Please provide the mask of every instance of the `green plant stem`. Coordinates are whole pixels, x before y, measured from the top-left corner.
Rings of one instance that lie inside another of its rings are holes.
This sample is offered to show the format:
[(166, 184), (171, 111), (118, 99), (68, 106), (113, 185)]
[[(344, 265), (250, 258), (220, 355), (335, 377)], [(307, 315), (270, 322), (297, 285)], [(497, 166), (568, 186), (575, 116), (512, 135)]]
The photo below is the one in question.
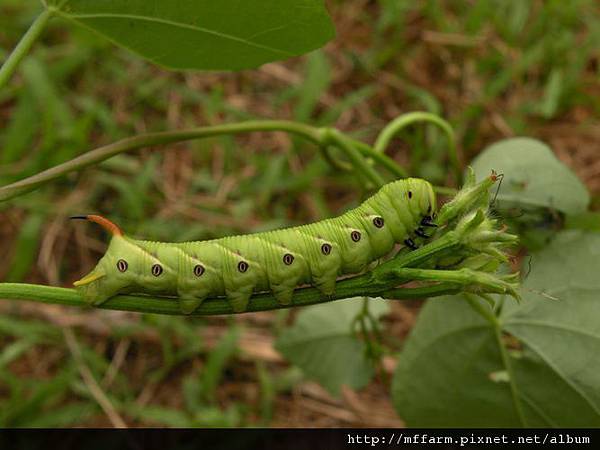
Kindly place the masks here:
[[(300, 136), (322, 147), (327, 145), (330, 139), (331, 129), (322, 129), (291, 121), (277, 120), (256, 120), (238, 123), (195, 128), (184, 130), (143, 134), (128, 138), (94, 149), (71, 160), (9, 185), (0, 187), (0, 201), (4, 201), (34, 190), (46, 183), (72, 172), (97, 164), (118, 154), (150, 146), (164, 145), (177, 142), (223, 135), (263, 131), (283, 131)], [(351, 154), (356, 150), (362, 155), (373, 158), (384, 167), (396, 175), (404, 173), (402, 169), (386, 155), (378, 154), (367, 144), (344, 136), (343, 141), (345, 146), (349, 146)]]
[(47, 9), (42, 12), (35, 20), (8, 57), (4, 63), (0, 68), (0, 90), (9, 81), (21, 61), (28, 52), (45, 27), (48, 21), (52, 17), (53, 12)]
[(494, 314), (493, 310), (482, 305), (473, 295), (465, 294), (464, 296), (471, 307), (491, 324), (494, 331), (495, 338), (503, 364), (509, 376), (509, 380), (512, 399), (516, 414), (522, 426), (527, 427), (528, 425), (522, 407), (520, 398), (514, 377), (514, 373), (507, 350), (502, 337), (502, 326), (498, 317)]
[(404, 168), (391, 158), (383, 153), (377, 151), (369, 145), (361, 141), (347, 137), (347, 138), (361, 153), (365, 157), (371, 158), (391, 173), (397, 179), (402, 178), (406, 178), (410, 175)]
[(433, 188), (436, 193), (437, 194), (449, 196), (453, 196), (457, 194), (459, 190), (455, 188), (451, 188), (443, 186), (433, 186)]
[[(349, 138), (352, 142), (353, 146), (357, 148), (362, 155), (367, 157), (381, 165), (384, 168), (392, 175), (394, 179), (398, 179), (407, 178), (409, 175), (407, 171), (394, 160), (383, 153), (377, 152), (369, 145), (363, 142)], [(333, 155), (331, 150), (333, 146), (322, 146), (321, 148), (323, 156), (333, 167), (343, 171), (349, 171), (354, 167), (349, 163), (338, 158)], [(440, 188), (456, 192), (456, 190), (452, 188)]]
[(512, 399), (516, 414), (523, 428), (529, 427), (528, 426), (522, 406), (516, 383), (515, 376), (506, 347), (505, 346), (502, 337), (502, 331), (498, 322), (498, 325), (494, 327), (494, 332), (497, 343), (502, 360), (507, 372), (508, 372)]
[(357, 172), (361, 173), (364, 177), (374, 184), (374, 186), (378, 188), (384, 185), (385, 181), (373, 167), (363, 158), (358, 149), (349, 138), (337, 130), (333, 129), (324, 129), (325, 137), (325, 144), (334, 144), (344, 152)]
[(443, 130), (448, 139), (449, 145), (448, 149), (449, 153), (450, 162), (453, 167), (457, 183), (461, 185), (462, 179), (462, 173), (456, 145), (454, 132), (450, 124), (436, 115), (428, 112), (417, 111), (415, 112), (404, 114), (389, 123), (379, 134), (374, 145), (374, 150), (379, 153), (384, 153), (390, 142), (400, 131), (408, 126), (418, 122), (428, 122), (437, 126)]
[[(271, 294), (258, 294), (253, 296), (246, 312), (255, 312), (310, 305), (355, 297), (360, 295), (402, 300), (423, 298), (456, 293), (457, 289), (456, 285), (441, 285), (413, 288), (397, 288), (374, 292), (363, 286), (358, 289), (359, 283), (341, 280), (335, 296), (326, 297), (314, 288), (301, 288), (296, 291), (293, 305), (280, 305)], [(20, 283), (0, 283), (0, 299), (21, 300), (78, 307), (90, 308), (75, 289)], [(101, 309), (172, 315), (184, 315), (180, 310), (176, 298), (124, 295), (118, 295), (95, 307)], [(209, 298), (203, 302), (199, 308), (192, 313), (193, 316), (224, 315), (235, 314), (225, 298)]]

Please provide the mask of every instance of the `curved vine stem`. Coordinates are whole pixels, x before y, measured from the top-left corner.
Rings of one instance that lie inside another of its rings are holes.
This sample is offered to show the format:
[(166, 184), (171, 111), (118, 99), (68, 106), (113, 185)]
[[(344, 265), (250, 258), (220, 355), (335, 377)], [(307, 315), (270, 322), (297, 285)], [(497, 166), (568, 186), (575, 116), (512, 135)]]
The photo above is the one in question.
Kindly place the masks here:
[(329, 144), (333, 144), (344, 151), (354, 168), (375, 186), (378, 188), (384, 185), (385, 181), (373, 167), (363, 157), (358, 149), (354, 144), (352, 140), (337, 130), (333, 129), (324, 129), (324, 135), (325, 145)]
[[(408, 178), (409, 174), (404, 168), (391, 158), (381, 152), (377, 152), (369, 145), (361, 141), (348, 138), (356, 149), (364, 156), (368, 158), (367, 163), (374, 161), (381, 165), (384, 168), (396, 179)], [(328, 146), (326, 145), (321, 147), (324, 157), (331, 165), (339, 170), (346, 171), (352, 170), (353, 166), (352, 164), (335, 157), (332, 153), (331, 149), (335, 147), (343, 151), (345, 150), (334, 145)], [(328, 131), (333, 129), (324, 129)]]
[(75, 158), (32, 176), (0, 188), (0, 201), (7, 200), (35, 189), (46, 183), (72, 172), (97, 164), (118, 154), (150, 146), (162, 145), (196, 139), (205, 138), (227, 134), (236, 134), (254, 131), (286, 131), (303, 137), (318, 144), (320, 141), (319, 130), (312, 127), (294, 122), (271, 120), (251, 121), (234, 124), (228, 124), (174, 131), (147, 133), (124, 139), (87, 152)]
[(353, 170), (352, 164), (342, 160), (334, 155), (332, 151), (333, 147), (331, 146), (323, 146), (320, 147), (323, 158), (333, 167), (338, 170), (345, 172), (349, 172)]
[[(172, 143), (217, 136), (263, 131), (283, 131), (300, 136), (314, 143), (322, 148), (328, 145), (336, 145), (355, 160), (355, 164), (364, 168), (363, 164), (358, 161), (362, 156), (372, 158), (397, 177), (405, 177), (405, 171), (390, 158), (383, 154), (377, 152), (369, 145), (346, 136), (339, 131), (328, 128), (318, 128), (296, 122), (281, 120), (255, 120), (237, 123), (194, 128), (185, 130), (149, 133), (123, 139), (87, 152), (71, 160), (14, 183), (0, 188), (0, 201), (8, 200), (36, 189), (46, 183), (70, 173), (97, 164), (118, 154), (150, 146), (164, 145)], [(372, 169), (371, 178), (374, 173), (379, 182), (382, 178)]]
[(384, 153), (392, 139), (403, 129), (415, 123), (422, 122), (432, 123), (442, 129), (448, 138), (449, 146), (449, 152), (450, 162), (453, 167), (456, 180), (459, 185), (462, 183), (462, 173), (456, 145), (454, 131), (448, 122), (434, 114), (426, 112), (419, 111), (402, 115), (391, 122), (380, 132), (373, 147), (376, 152), (380, 153)]
[(6, 84), (15, 72), (17, 67), (21, 61), (28, 52), (43, 30), (53, 14), (52, 10), (46, 9), (37, 17), (28, 30), (22, 37), (17, 45), (0, 68), (0, 89)]

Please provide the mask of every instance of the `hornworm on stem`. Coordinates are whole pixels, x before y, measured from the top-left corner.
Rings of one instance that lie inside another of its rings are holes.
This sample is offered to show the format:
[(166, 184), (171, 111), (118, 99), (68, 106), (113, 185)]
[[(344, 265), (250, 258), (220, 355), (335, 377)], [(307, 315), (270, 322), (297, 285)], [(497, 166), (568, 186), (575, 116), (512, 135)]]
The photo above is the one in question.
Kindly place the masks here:
[[(462, 286), (466, 291), (517, 294), (514, 286), (515, 276), (500, 277), (493, 273), (505, 258), (502, 249), (516, 241), (516, 237), (494, 229), (495, 222), (486, 215), (489, 188), (498, 178), (494, 173), (479, 184), (475, 184), (472, 174), (458, 195), (442, 208), (437, 219), (435, 196), (431, 184), (419, 179), (400, 180), (386, 185), (358, 207), (338, 217), (302, 226), (242, 236), (234, 236), (207, 241), (167, 243), (138, 240), (125, 236), (119, 228), (107, 219), (94, 215), (80, 217), (100, 224), (113, 235), (107, 252), (94, 269), (75, 284), (88, 304), (99, 305), (119, 293), (139, 293), (177, 298), (182, 313), (193, 313), (205, 299), (217, 297), (228, 304), (231, 311), (238, 313), (250, 310), (254, 298), (268, 291), (281, 307), (298, 304), (299, 286), (311, 284), (317, 289), (320, 301), (339, 298), (342, 275), (361, 274), (354, 279), (368, 281), (367, 286), (355, 285), (356, 291), (350, 295), (379, 295), (409, 281), (418, 281)], [(410, 250), (369, 271), (370, 264), (388, 254), (398, 243)], [(436, 268), (441, 259), (450, 255), (461, 257), (454, 267)], [(425, 231), (439, 229), (434, 239)]]

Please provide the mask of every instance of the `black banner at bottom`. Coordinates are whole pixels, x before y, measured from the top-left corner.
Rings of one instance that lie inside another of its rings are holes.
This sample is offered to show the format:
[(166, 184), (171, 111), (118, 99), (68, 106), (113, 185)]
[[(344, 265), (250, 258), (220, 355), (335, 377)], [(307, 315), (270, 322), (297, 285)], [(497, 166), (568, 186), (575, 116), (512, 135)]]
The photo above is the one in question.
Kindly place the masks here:
[(259, 449), (263, 450), (326, 449), (348, 449), (371, 448), (377, 449), (424, 448), (491, 448), (495, 446), (536, 447), (576, 446), (587, 447), (600, 444), (600, 429), (379, 429), (119, 429), (0, 429), (0, 449), (25, 449), (29, 450), (42, 449), (112, 450), (119, 449), (146, 450), (184, 450), (205, 449), (216, 450)]

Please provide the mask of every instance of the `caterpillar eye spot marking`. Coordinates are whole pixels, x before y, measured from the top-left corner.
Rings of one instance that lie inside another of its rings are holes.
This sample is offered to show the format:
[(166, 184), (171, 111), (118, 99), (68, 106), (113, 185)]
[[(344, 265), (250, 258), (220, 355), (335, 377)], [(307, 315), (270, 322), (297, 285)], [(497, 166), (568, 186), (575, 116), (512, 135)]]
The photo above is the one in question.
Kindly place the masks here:
[(356, 242), (360, 241), (361, 237), (361, 233), (358, 231), (352, 231), (350, 236), (351, 236), (352, 241)]
[(408, 238), (404, 240), (404, 244), (408, 247), (413, 250), (415, 250), (418, 248), (415, 243), (411, 238)]
[(413, 194), (412, 191), (409, 190), (408, 193), (408, 198), (411, 199), (412, 199)]
[(331, 244), (325, 243), (321, 246), (321, 252), (325, 255), (329, 255), (331, 252), (332, 248)]
[(283, 256), (283, 261), (285, 265), (290, 265), (292, 264), (294, 260), (294, 256), (291, 254), (288, 253)]
[(428, 238), (429, 236), (425, 234), (424, 229), (422, 228), (418, 228), (413, 232), (418, 236), (424, 238)]
[(128, 263), (124, 260), (123, 259), (119, 259), (116, 264), (117, 269), (121, 272), (123, 272), (127, 271), (128, 267)]
[(195, 276), (200, 277), (205, 271), (204, 267), (201, 265), (196, 265), (193, 271)]
[(249, 264), (245, 261), (240, 261), (237, 266), (239, 272), (243, 273), (247, 271), (249, 267)]
[(156, 277), (160, 276), (163, 272), (163, 270), (162, 266), (158, 264), (154, 264), (151, 269), (151, 271), (152, 275)]
[(382, 228), (384, 225), (384, 219), (381, 217), (375, 217), (373, 220), (373, 222), (374, 226), (378, 228)]

